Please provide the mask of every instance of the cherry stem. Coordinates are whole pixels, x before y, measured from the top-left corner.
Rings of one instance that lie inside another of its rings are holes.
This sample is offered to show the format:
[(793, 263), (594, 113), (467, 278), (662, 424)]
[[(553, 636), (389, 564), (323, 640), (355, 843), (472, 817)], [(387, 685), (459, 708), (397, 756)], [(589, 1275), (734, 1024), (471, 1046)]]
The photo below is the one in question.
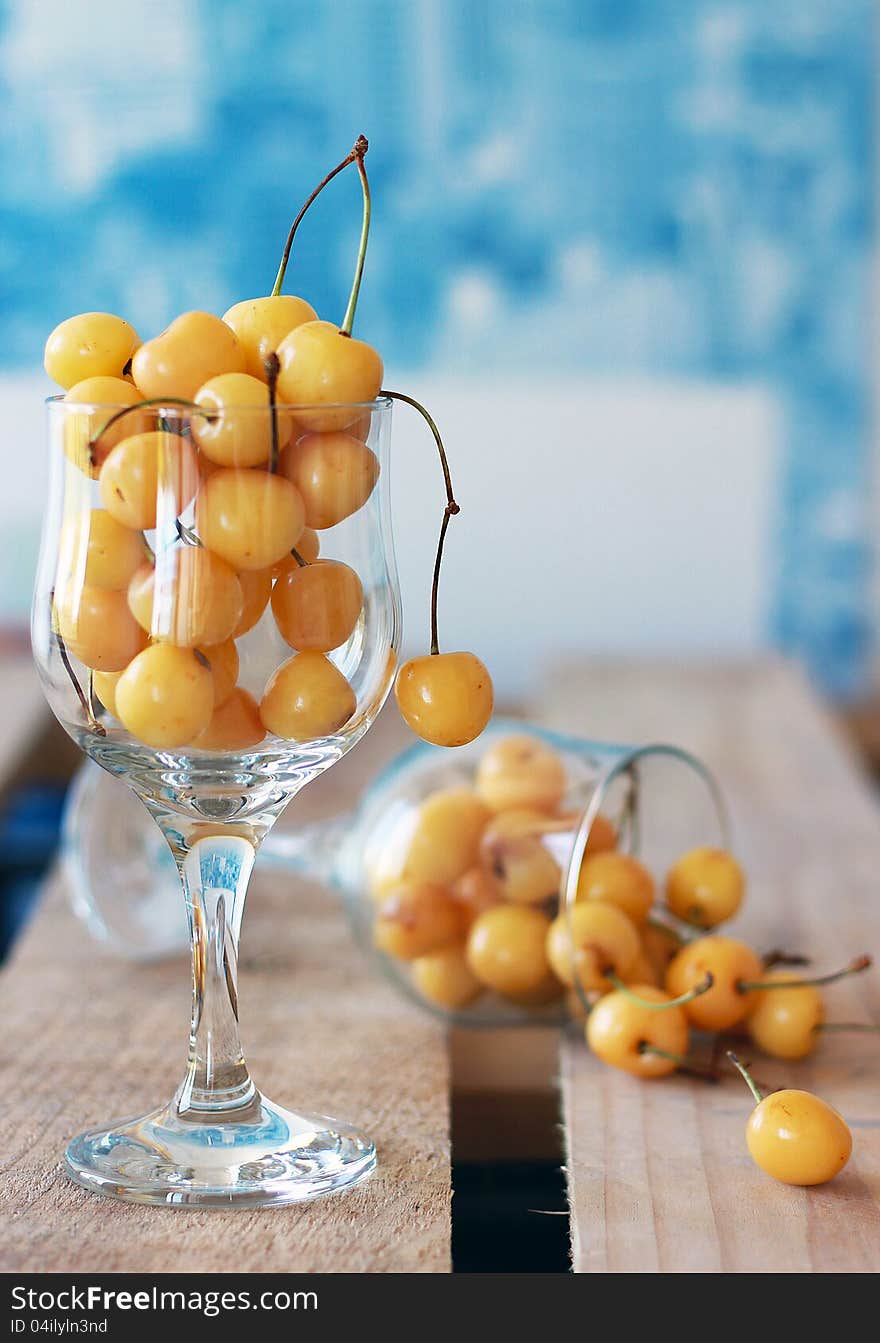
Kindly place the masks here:
[(98, 720), (95, 705), (94, 678), (94, 670), (90, 668), (89, 672), (86, 692), (89, 712), (93, 721), (97, 724)]
[(290, 553), (300, 567), (309, 567), (309, 562), (298, 552), (296, 548), (292, 548)]
[(433, 656), (439, 654), (437, 609), (439, 582), (445, 538), (450, 518), (460, 513), (460, 507), (454, 498), (451, 475), (445, 450), (437, 425), (425, 407), (409, 395), (381, 388), (379, 395), (394, 400), (398, 400), (417, 410), (426, 422), (435, 440), (440, 458), (447, 498), (438, 543), (432, 580), (431, 599), (431, 640), (430, 651)]
[(275, 282), (272, 291), (272, 297), (278, 296), (281, 292), (294, 238), (303, 218), (317, 197), (329, 183), (334, 178), (358, 157), (359, 151), (361, 155), (367, 153), (368, 143), (364, 136), (359, 136), (355, 146), (343, 160), (323, 178), (304, 203), (291, 226), (283, 251)]
[(763, 1094), (759, 1089), (751, 1075), (747, 1066), (743, 1064), (736, 1054), (732, 1050), (727, 1050), (726, 1055), (739, 1072), (748, 1086), (755, 1100), (756, 1104), (761, 1104), (764, 1098)]
[(637, 1046), (638, 1054), (647, 1054), (662, 1058), (675, 1063), (679, 1071), (687, 1075), (695, 1077), (705, 1081), (717, 1082), (718, 1078), (715, 1072), (702, 1068), (696, 1064), (687, 1056), (663, 1049), (643, 1039)]
[(371, 218), (371, 200), (369, 184), (365, 168), (364, 159), (368, 146), (367, 140), (362, 135), (355, 144), (354, 153), (362, 189), (363, 203), (362, 226), (354, 278), (346, 312), (339, 330), (342, 335), (351, 336), (366, 256)]
[(195, 532), (184, 524), (178, 517), (175, 521), (175, 526), (178, 533), (179, 539), (188, 545), (202, 548), (203, 544)]
[(711, 972), (707, 972), (704, 980), (679, 997), (665, 1001), (659, 1002), (646, 999), (637, 993), (628, 985), (613, 971), (607, 971), (606, 977), (622, 995), (646, 1010), (660, 1011), (683, 1006), (691, 1002), (711, 989), (715, 981)]
[(205, 411), (194, 402), (186, 399), (171, 397), (164, 397), (145, 400), (123, 408), (112, 415), (93, 438), (89, 440), (88, 447), (90, 465), (94, 465), (94, 451), (103, 435), (114, 425), (128, 415), (153, 406), (176, 406), (188, 408), (207, 418), (211, 418), (210, 414)]
[(770, 969), (776, 966), (805, 966), (811, 964), (811, 958), (802, 954), (789, 953), (781, 949), (774, 948), (761, 958), (766, 969)]
[(848, 976), (860, 973), (868, 969), (873, 963), (871, 955), (861, 955), (841, 970), (817, 977), (772, 981), (737, 981), (736, 988), (741, 993), (756, 991), (787, 989), (812, 986), (817, 987), (829, 984)]
[(278, 469), (279, 451), (279, 443), (277, 405), (277, 383), (280, 370), (280, 361), (276, 352), (272, 352), (264, 359), (264, 367), (267, 377), (271, 427), (271, 440), (270, 473), (275, 475)]
[(684, 936), (661, 919), (649, 914), (645, 921), (647, 925), (668, 937), (672, 941), (678, 946), (681, 947), (688, 944), (689, 939)]
[[(92, 673), (89, 678), (89, 697), (84, 693), (70, 661), (65, 642), (53, 617), (52, 627), (57, 643), (61, 659), (66, 672), (75, 690), (90, 729), (100, 736), (106, 737), (106, 730), (96, 717), (91, 707)], [(54, 614), (55, 588), (50, 591), (50, 611)]]

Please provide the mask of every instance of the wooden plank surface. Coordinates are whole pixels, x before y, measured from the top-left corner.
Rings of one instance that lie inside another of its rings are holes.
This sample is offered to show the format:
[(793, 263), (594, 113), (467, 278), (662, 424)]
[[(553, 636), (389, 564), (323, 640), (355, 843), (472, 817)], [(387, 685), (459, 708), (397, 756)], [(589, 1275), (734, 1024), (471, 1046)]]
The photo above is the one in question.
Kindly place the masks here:
[[(191, 1270), (449, 1270), (448, 1053), (443, 1029), (402, 1002), (355, 953), (336, 903), (318, 889), (273, 873), (255, 878), (242, 947), (243, 1033), (256, 1078), (275, 1099), (349, 1116), (371, 1130), (380, 1143), (380, 1170), (360, 1191), (297, 1208), (235, 1214), (158, 1211), (100, 1201), (67, 1183), (58, 1161), (66, 1138), (80, 1127), (147, 1106), (172, 1091), (182, 1066), (189, 990), (185, 963), (136, 968), (101, 954), (52, 890), (0, 984), (5, 1029), (0, 1054), (6, 1103), (0, 1122), (2, 1236), (0, 1269), (170, 1269), (179, 1266), (183, 1241)], [(876, 1084), (880, 1045), (869, 1037), (838, 1037), (805, 1065), (761, 1064), (762, 1081), (812, 1087), (843, 1110), (853, 1127), (856, 1147), (849, 1169), (826, 1189), (803, 1191), (776, 1186), (753, 1167), (743, 1146), (749, 1096), (734, 1079), (714, 1089), (678, 1079), (646, 1085), (595, 1064), (575, 1031), (563, 1042), (560, 1065), (567, 1141), (574, 1267), (578, 1271), (854, 1271), (880, 1267), (880, 1122)], [(822, 968), (845, 962), (855, 950), (877, 950), (880, 825), (875, 801), (800, 675), (779, 664), (730, 668), (608, 663), (565, 669), (549, 678), (540, 716), (555, 727), (613, 740), (671, 739), (701, 754), (722, 778), (734, 814), (737, 849), (748, 867), (751, 895), (735, 928), (763, 947), (780, 942), (813, 952)], [(378, 763), (408, 739), (389, 714), (354, 752), (296, 800), (283, 823), (292, 825), (348, 804)], [(829, 990), (833, 1017), (880, 1020), (876, 973)], [(457, 1061), (463, 1088), (507, 1087), (505, 1067), (489, 1036)]]
[[(171, 1095), (182, 1073), (189, 1013), (189, 970), (184, 960), (137, 967), (103, 953), (69, 912), (56, 879), (0, 981), (3, 1029), (0, 1049), (4, 1102), (0, 1116), (0, 1218), (0, 1269), (7, 1271), (449, 1271), (450, 1263), (449, 1071), (444, 1029), (433, 1019), (405, 1003), (371, 968), (352, 942), (337, 899), (328, 892), (273, 871), (261, 876), (258, 864), (245, 922), (240, 963), (243, 1039), (255, 1081), (280, 1103), (347, 1117), (369, 1131), (379, 1146), (379, 1170), (354, 1191), (296, 1207), (238, 1212), (160, 1210), (116, 1203), (88, 1194), (66, 1180), (59, 1160), (66, 1141), (81, 1128), (143, 1110)], [(293, 802), (282, 823), (292, 825), (350, 804), (368, 776), (409, 738), (390, 713), (353, 752)]]
[[(736, 1077), (714, 1087), (680, 1078), (645, 1083), (603, 1066), (588, 1055), (581, 1033), (573, 1030), (562, 1045), (561, 1070), (574, 1266), (578, 1272), (804, 1272), (877, 1271), (880, 1259), (880, 1037), (837, 1034), (805, 1062), (789, 1065), (762, 1059), (756, 1071), (768, 1086), (794, 1085), (814, 1090), (845, 1113), (854, 1133), (854, 1153), (848, 1168), (829, 1186), (808, 1190), (777, 1185), (751, 1163), (743, 1136), (751, 1099)], [(840, 966), (862, 949), (880, 953), (880, 820), (876, 803), (825, 714), (799, 674), (781, 663), (725, 668), (610, 663), (562, 669), (550, 679), (542, 720), (560, 729), (615, 741), (672, 740), (695, 751), (718, 773), (731, 805), (738, 851), (750, 880), (749, 899), (731, 929), (764, 949), (781, 944), (813, 955), (820, 968)], [(828, 989), (829, 1019), (880, 1021), (880, 978), (876, 970)]]

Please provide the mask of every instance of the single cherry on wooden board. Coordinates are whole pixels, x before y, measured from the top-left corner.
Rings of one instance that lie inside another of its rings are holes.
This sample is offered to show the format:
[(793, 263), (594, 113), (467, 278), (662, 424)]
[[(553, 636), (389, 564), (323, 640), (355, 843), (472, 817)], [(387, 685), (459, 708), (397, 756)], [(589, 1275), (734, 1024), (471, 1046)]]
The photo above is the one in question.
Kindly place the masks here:
[(746, 1136), (749, 1153), (757, 1165), (774, 1178), (784, 1183), (802, 1186), (822, 1184), (834, 1178), (846, 1166), (852, 1151), (852, 1135), (844, 1119), (836, 1110), (814, 1094), (799, 1089), (784, 1089), (764, 1096), (754, 1082), (748, 1068), (729, 1050), (727, 1056), (741, 1074), (752, 1092), (756, 1103), (747, 1123)]

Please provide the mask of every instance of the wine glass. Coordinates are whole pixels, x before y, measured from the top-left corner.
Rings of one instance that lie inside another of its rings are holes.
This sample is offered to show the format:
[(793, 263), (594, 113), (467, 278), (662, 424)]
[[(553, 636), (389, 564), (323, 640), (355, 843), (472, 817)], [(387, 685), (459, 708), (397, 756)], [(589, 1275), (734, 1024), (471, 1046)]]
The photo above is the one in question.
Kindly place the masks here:
[[(260, 845), (294, 794), (353, 747), (373, 722), (392, 686), (402, 619), (391, 528), (389, 471), (391, 401), (381, 397), (367, 404), (329, 407), (334, 431), (302, 436), (295, 415), (319, 425), (328, 408), (223, 408), (224, 422), (190, 405), (115, 407), (49, 400), (50, 489), (32, 615), (32, 646), (45, 693), (59, 723), (90, 757), (131, 787), (163, 833), (182, 879), (192, 950), (193, 997), (187, 1071), (172, 1101), (144, 1115), (101, 1127), (74, 1138), (64, 1155), (69, 1176), (88, 1189), (131, 1201), (165, 1205), (252, 1206), (290, 1203), (349, 1186), (369, 1173), (377, 1161), (373, 1141), (356, 1128), (323, 1116), (290, 1111), (260, 1095), (249, 1074), (239, 1039), (236, 970), (238, 941), (248, 882)], [(273, 609), (276, 591), (300, 565), (319, 584), (293, 622), (302, 632), (297, 652), (281, 634), (282, 616)], [(272, 440), (271, 459), (261, 466), (219, 467), (199, 446), (225, 422), (230, 453), (264, 435)], [(321, 588), (328, 559), (349, 567), (340, 592)], [(312, 513), (319, 529), (321, 560), (313, 565), (295, 547), (317, 549), (318, 536), (297, 530)], [(291, 522), (287, 482), (298, 474), (301, 514)]]

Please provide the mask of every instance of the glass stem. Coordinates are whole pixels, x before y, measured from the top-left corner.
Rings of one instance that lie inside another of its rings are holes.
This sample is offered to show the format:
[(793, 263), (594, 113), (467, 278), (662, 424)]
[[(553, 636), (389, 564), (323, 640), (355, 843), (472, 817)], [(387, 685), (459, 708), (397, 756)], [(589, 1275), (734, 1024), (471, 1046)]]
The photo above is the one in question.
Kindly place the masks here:
[(237, 980), (238, 943), (248, 883), (256, 855), (256, 847), (242, 836), (217, 833), (196, 841), (183, 853), (173, 845), (182, 878), (191, 933), (193, 981), (192, 1015), (187, 1074), (175, 1098), (179, 1115), (203, 1120), (206, 1113), (217, 1115), (245, 1110), (259, 1098), (246, 1066), (239, 1035)]

